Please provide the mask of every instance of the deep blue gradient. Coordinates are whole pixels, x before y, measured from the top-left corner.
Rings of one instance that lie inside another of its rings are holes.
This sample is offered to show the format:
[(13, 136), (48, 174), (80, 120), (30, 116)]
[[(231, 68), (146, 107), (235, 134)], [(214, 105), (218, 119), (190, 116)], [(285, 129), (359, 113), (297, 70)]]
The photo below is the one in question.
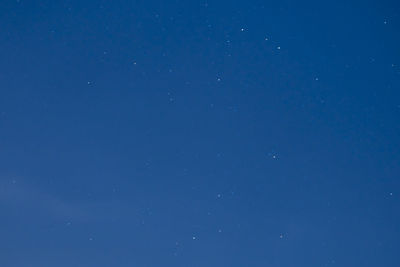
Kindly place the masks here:
[(131, 267), (222, 267), (229, 267), (400, 266), (400, 67), (400, 4), (394, 1), (152, 1), (2, 0), (0, 4), (0, 267)]

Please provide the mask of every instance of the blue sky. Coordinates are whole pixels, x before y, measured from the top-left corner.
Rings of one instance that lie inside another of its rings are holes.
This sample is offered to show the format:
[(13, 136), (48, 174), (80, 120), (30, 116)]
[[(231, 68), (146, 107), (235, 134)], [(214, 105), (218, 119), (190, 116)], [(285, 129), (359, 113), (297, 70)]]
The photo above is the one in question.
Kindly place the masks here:
[(93, 266), (232, 266), (298, 266), (399, 266), (400, 209), (400, 90), (400, 5), (395, 1), (127, 1), (19, 1), (0, 2), (0, 267)]

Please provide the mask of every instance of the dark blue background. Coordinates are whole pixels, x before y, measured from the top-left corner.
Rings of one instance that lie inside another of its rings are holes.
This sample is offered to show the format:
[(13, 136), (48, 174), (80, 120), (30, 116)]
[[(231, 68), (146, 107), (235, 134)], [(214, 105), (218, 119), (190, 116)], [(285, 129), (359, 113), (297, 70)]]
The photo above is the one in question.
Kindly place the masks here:
[(395, 1), (52, 1), (3, 1), (0, 5), (0, 267), (107, 266), (252, 266), (400, 266), (400, 135), (400, 5)]

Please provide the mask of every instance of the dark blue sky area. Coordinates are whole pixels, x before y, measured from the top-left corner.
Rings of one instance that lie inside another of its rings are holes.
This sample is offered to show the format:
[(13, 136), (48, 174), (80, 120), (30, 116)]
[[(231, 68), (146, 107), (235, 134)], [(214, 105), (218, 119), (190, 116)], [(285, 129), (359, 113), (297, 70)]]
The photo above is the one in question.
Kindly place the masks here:
[(400, 49), (400, 4), (395, 1), (77, 1), (14, 1), (2, 0), (0, 4), (0, 267), (103, 267), (114, 266), (229, 267), (400, 266)]

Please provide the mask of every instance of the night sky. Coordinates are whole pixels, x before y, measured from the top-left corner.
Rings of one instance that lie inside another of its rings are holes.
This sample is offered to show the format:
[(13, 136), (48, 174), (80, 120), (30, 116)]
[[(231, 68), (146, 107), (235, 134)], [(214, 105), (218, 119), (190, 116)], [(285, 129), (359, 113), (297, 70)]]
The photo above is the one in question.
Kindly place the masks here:
[(155, 1), (1, 0), (0, 5), (0, 267), (296, 267), (333, 266), (356, 267), (400, 267), (400, 70), (400, 4), (396, 1), (205, 1)]

